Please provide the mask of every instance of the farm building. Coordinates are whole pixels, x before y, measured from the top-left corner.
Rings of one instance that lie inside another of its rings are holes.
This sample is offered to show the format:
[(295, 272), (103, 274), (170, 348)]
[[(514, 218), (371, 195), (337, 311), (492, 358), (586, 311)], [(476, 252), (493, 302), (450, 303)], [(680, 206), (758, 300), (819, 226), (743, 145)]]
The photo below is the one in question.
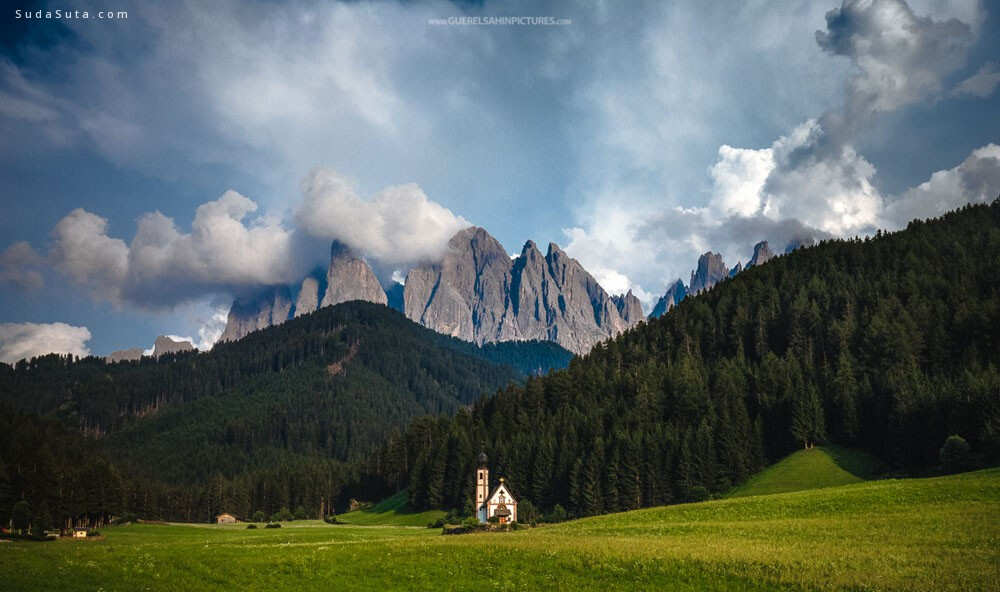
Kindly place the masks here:
[(500, 524), (507, 524), (517, 521), (517, 502), (508, 489), (503, 477), (499, 478), (499, 483), (490, 493), (489, 484), (488, 458), (484, 452), (478, 456), (478, 467), (476, 471), (476, 485), (475, 498), (477, 506), (477, 517), (482, 524), (495, 517)]
[(228, 513), (223, 513), (216, 516), (215, 523), (218, 524), (231, 524), (243, 522), (243, 520), (236, 516)]
[(75, 527), (73, 530), (73, 538), (80, 538), (84, 539), (87, 538), (88, 533), (90, 529), (89, 527)]

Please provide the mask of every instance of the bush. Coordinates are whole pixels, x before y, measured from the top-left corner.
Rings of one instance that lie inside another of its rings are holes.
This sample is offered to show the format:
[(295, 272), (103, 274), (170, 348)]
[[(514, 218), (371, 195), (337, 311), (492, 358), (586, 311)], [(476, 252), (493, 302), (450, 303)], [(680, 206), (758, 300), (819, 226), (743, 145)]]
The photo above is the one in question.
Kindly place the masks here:
[(112, 523), (113, 525), (118, 526), (137, 522), (137, 516), (133, 513), (128, 513), (115, 519)]
[(567, 520), (568, 516), (567, 512), (560, 504), (556, 504), (551, 512), (543, 517), (543, 522), (554, 523), (562, 522)]
[(246, 528), (249, 529), (257, 529), (257, 525), (252, 523), (249, 523)]
[(254, 512), (252, 518), (253, 522), (263, 522), (266, 520), (266, 516), (264, 512), (260, 510), (256, 510), (258, 511)]
[(955, 473), (964, 471), (969, 469), (971, 465), (971, 450), (969, 445), (961, 436), (955, 435), (951, 435), (945, 441), (940, 450), (939, 457), (942, 471), (946, 473)]
[(101, 532), (95, 529), (94, 529), (87, 531), (87, 537), (96, 537), (101, 536)]
[(295, 510), (293, 516), (295, 520), (304, 520), (308, 518), (306, 511), (303, 505), (298, 505)]
[(265, 525), (265, 529), (281, 528), (281, 524), (279, 523), (269, 523)]
[(691, 502), (701, 502), (709, 500), (711, 497), (710, 493), (706, 487), (699, 485), (697, 485), (690, 488), (686, 501)]
[(283, 506), (276, 512), (271, 516), (271, 521), (274, 522), (289, 521), (293, 521), (294, 517), (287, 507)]
[(323, 518), (324, 522), (328, 524), (341, 524), (341, 523), (337, 518), (335, 515), (328, 515)]

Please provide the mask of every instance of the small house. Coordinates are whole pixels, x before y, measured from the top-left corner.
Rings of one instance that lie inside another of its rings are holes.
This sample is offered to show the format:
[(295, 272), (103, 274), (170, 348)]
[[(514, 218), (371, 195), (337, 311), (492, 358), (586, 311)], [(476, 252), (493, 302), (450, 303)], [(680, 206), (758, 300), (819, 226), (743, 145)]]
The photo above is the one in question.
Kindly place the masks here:
[(216, 516), (215, 523), (218, 524), (231, 524), (240, 523), (244, 521), (234, 515), (227, 513), (223, 513)]
[(78, 539), (86, 539), (90, 529), (89, 527), (75, 527), (73, 530), (73, 538)]

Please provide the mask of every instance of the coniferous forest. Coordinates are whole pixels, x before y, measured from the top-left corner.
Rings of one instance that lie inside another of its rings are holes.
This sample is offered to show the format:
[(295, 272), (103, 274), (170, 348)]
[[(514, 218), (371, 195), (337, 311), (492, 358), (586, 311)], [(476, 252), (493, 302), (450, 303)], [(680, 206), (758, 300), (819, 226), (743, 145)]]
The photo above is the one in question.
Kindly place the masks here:
[(6, 521), (14, 503), (24, 499), (37, 519), (59, 526), (68, 520), (98, 522), (127, 514), (172, 520), (205, 521), (223, 510), (245, 516), (291, 508), (311, 517), (343, 509), (350, 497), (373, 501), (407, 487), (416, 508), (464, 508), (472, 492), (472, 464), (481, 448), (487, 450), (494, 475), (503, 475), (525, 508), (580, 516), (703, 498), (722, 491), (791, 451), (826, 441), (866, 449), (901, 471), (922, 471), (937, 465), (943, 440), (956, 433), (968, 441), (978, 463), (997, 463), (1000, 453), (1000, 203), (967, 207), (932, 221), (911, 223), (905, 231), (862, 239), (827, 241), (750, 269), (574, 360), (565, 368), (540, 377), (544, 369), (564, 367), (570, 355), (552, 344), (526, 343), (479, 347), (426, 331), (387, 307), (359, 302), (330, 307), (201, 354), (117, 364), (52, 355), (0, 368), (0, 520)]
[(475, 399), (534, 373), (566, 365), (572, 354), (552, 343), (526, 342), (479, 347), (424, 329), (387, 307), (355, 302), (329, 308), (253, 334), (235, 343), (220, 343), (210, 352), (118, 363), (51, 355), (0, 368), (0, 521), (5, 521), (15, 500), (25, 499), (37, 515), (45, 508), (58, 526), (67, 519), (97, 521), (131, 512), (143, 517), (203, 521), (224, 510), (246, 516), (259, 510), (269, 515), (282, 507), (302, 508), (310, 516), (332, 512), (342, 484), (350, 478), (352, 466), (415, 416), (452, 414)]
[(744, 480), (748, 475), (794, 450), (829, 441), (870, 451), (898, 470), (918, 471), (936, 467), (944, 439), (956, 433), (969, 442), (981, 464), (1000, 463), (1000, 199), (989, 205), (970, 205), (936, 220), (912, 222), (904, 231), (862, 239), (826, 241), (743, 272), (702, 295), (684, 300), (674, 310), (594, 349), (563, 371), (507, 388), (497, 396), (481, 400), (452, 420), (420, 421), (387, 442), (368, 465), (365, 478), (394, 487), (406, 484), (416, 507), (463, 508), (471, 494), (474, 457), (481, 447), (489, 452), (491, 469), (506, 477), (515, 495), (547, 513), (558, 505), (571, 515), (582, 516), (705, 498)]

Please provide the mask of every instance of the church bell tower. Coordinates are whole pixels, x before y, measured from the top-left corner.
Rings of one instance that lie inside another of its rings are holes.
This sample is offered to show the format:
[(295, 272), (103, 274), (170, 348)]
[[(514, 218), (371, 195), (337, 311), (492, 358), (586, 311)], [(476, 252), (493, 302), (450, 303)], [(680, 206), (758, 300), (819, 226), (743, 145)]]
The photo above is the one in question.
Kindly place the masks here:
[(476, 509), (477, 517), (481, 523), (485, 523), (488, 517), (486, 504), (489, 494), (489, 471), (487, 467), (488, 458), (484, 451), (478, 457), (478, 467), (476, 471), (475, 505)]

